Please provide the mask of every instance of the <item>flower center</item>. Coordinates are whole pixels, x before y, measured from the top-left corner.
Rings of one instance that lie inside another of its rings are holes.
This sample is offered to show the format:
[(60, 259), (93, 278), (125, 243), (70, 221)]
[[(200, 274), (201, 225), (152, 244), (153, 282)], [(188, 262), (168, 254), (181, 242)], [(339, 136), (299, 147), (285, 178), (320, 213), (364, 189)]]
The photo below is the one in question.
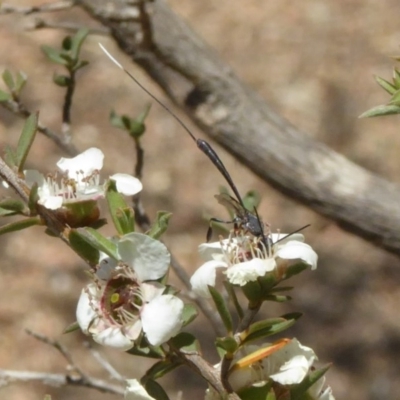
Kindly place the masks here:
[(104, 314), (115, 323), (119, 325), (123, 325), (137, 319), (139, 316), (139, 312), (143, 304), (143, 299), (140, 291), (140, 287), (137, 281), (122, 275), (118, 275), (107, 282), (101, 301), (101, 308)]

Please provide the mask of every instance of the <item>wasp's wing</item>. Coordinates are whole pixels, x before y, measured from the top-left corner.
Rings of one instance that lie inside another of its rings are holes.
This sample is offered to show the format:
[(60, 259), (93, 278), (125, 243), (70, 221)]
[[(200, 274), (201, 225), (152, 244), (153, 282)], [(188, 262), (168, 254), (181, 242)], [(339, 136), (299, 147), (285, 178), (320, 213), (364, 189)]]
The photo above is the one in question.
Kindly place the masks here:
[(237, 200), (226, 193), (220, 193), (222, 194), (215, 195), (215, 197), (219, 203), (228, 209), (228, 211), (232, 212), (238, 216), (242, 216), (244, 214), (244, 210), (240, 204)]

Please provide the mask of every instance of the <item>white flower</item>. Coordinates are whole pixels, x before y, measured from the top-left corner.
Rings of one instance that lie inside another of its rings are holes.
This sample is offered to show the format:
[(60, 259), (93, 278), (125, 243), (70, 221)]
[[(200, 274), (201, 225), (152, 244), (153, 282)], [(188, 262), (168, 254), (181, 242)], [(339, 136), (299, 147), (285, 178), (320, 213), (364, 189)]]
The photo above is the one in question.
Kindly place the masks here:
[(248, 345), (244, 347), (236, 353), (229, 377), (229, 381), (232, 387), (235, 391), (257, 384), (261, 384), (266, 382), (270, 379), (282, 385), (289, 385), (301, 383), (309, 372), (316, 358), (314, 351), (310, 347), (302, 346), (296, 339), (292, 339), (288, 344), (266, 357), (246, 365), (240, 365), (240, 359), (253, 353), (257, 352), (261, 349), (270, 345), (266, 343), (262, 346)]
[[(62, 174), (59, 179), (57, 175), (53, 175), (44, 176), (36, 170), (29, 170), (25, 171), (25, 178), (28, 186), (32, 186), (36, 182), (38, 186), (39, 204), (49, 209), (55, 210), (67, 204), (91, 200), (95, 201), (104, 197), (105, 184), (100, 184), (100, 171), (103, 166), (104, 155), (100, 149), (95, 148), (91, 148), (72, 158), (62, 158), (57, 162), (57, 166)], [(125, 195), (134, 195), (142, 190), (142, 183), (136, 178), (127, 174), (114, 174), (109, 178), (116, 182), (116, 187), (119, 192)]]
[(140, 383), (137, 379), (131, 379), (126, 381), (127, 382), (127, 386), (125, 391), (124, 398), (126, 400), (156, 400), (151, 396), (149, 395), (145, 389)]
[(78, 304), (76, 313), (78, 323), (84, 333), (92, 335), (94, 340), (101, 344), (118, 348), (125, 351), (133, 347), (135, 342), (140, 336), (143, 331), (150, 344), (157, 346), (165, 342), (178, 333), (182, 326), (182, 315), (184, 304), (180, 299), (171, 294), (164, 294), (167, 288), (163, 285), (156, 281), (164, 276), (169, 268), (170, 256), (165, 246), (160, 242), (140, 233), (131, 233), (122, 237), (116, 244), (120, 260), (119, 264), (104, 257), (96, 274), (102, 281), (89, 284), (82, 291)]
[(269, 236), (271, 245), (265, 246), (260, 239), (243, 235), (217, 242), (199, 245), (200, 256), (207, 261), (197, 269), (191, 278), (192, 289), (197, 294), (203, 297), (210, 297), (208, 286), (215, 286), (217, 268), (223, 268), (229, 282), (235, 285), (243, 286), (264, 276), (269, 272), (275, 272), (279, 277), (283, 278), (288, 267), (298, 263), (303, 263), (309, 265), (313, 271), (317, 265), (317, 255), (309, 245), (303, 242), (305, 238), (300, 234), (289, 235), (285, 240), (285, 234), (273, 234)]

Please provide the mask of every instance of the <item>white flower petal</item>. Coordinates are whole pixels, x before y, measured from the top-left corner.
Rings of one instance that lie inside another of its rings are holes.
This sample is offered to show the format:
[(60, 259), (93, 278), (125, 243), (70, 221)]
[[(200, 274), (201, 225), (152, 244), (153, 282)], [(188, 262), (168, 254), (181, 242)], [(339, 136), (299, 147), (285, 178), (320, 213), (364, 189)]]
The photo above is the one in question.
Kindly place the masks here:
[(289, 241), (277, 251), (276, 256), (283, 259), (288, 259), (292, 260), (297, 259), (301, 260), (310, 265), (312, 270), (316, 269), (318, 257), (315, 251), (308, 244), (296, 241)]
[(270, 378), (279, 383), (283, 385), (287, 385), (296, 384), (302, 382), (306, 376), (309, 370), (309, 365), (307, 360), (305, 356), (300, 355), (292, 358), (280, 367), (280, 371), (274, 374), (270, 375)]
[(58, 196), (47, 196), (49, 197), (44, 197), (39, 199), (38, 203), (42, 205), (46, 208), (50, 210), (55, 210), (62, 207), (63, 199), (62, 197)]
[(136, 271), (139, 281), (156, 280), (164, 276), (167, 272), (170, 262), (170, 255), (165, 245), (159, 241), (151, 238), (146, 235), (134, 232), (123, 236), (118, 243), (118, 251), (122, 261), (126, 263)]
[(180, 299), (172, 295), (163, 295), (156, 298), (149, 303), (145, 305), (141, 314), (142, 326), (148, 340), (152, 345), (157, 346), (167, 341), (178, 333), (182, 327), (182, 315), (184, 304)]
[(68, 176), (73, 179), (77, 179), (77, 172), (83, 172), (85, 176), (91, 174), (95, 170), (100, 170), (103, 166), (103, 162), (104, 156), (103, 152), (99, 149), (95, 148), (90, 148), (75, 157), (71, 158), (62, 158), (56, 163), (59, 169), (64, 172), (68, 172)]
[(274, 259), (264, 259), (254, 258), (249, 261), (243, 262), (230, 267), (227, 269), (226, 274), (230, 283), (233, 284), (243, 286), (249, 282), (257, 280), (258, 277), (263, 276), (268, 272), (274, 270), (276, 266), (276, 263)]
[(208, 261), (213, 259), (213, 255), (216, 254), (222, 254), (222, 250), (221, 243), (219, 242), (213, 242), (211, 243), (204, 243), (200, 244), (198, 248), (199, 254), (201, 256), (203, 260)]
[(149, 395), (145, 389), (140, 383), (137, 379), (131, 379), (126, 381), (127, 382), (127, 386), (125, 391), (124, 398), (126, 400), (155, 400), (154, 398)]
[(210, 298), (210, 294), (207, 286), (215, 287), (216, 275), (216, 268), (226, 268), (227, 264), (220, 261), (212, 260), (205, 263), (195, 271), (190, 280), (191, 286), (193, 291), (198, 295), (206, 298)]
[(109, 346), (124, 351), (128, 350), (133, 347), (133, 341), (126, 337), (122, 332), (120, 327), (114, 326), (100, 331), (93, 335), (93, 339), (98, 343), (102, 345)]
[(143, 188), (142, 184), (140, 180), (128, 174), (118, 173), (109, 177), (116, 182), (116, 187), (118, 192), (128, 196), (134, 195), (140, 192)]
[(43, 175), (39, 171), (35, 170), (25, 170), (24, 172), (25, 180), (28, 186), (30, 187), (35, 183), (39, 184), (38, 185), (38, 186), (42, 186), (45, 182), (45, 179)]
[(96, 284), (88, 284), (82, 291), (78, 303), (76, 313), (77, 321), (81, 329), (85, 334), (89, 334), (89, 327), (97, 315), (94, 310), (94, 306), (99, 296), (99, 293)]

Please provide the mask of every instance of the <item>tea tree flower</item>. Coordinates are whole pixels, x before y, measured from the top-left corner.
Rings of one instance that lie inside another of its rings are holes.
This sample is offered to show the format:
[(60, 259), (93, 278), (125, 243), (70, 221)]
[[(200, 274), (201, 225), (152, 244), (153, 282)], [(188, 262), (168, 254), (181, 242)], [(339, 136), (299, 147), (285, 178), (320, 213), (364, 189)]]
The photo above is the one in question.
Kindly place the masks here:
[(194, 292), (204, 297), (210, 297), (208, 286), (215, 286), (216, 282), (217, 269), (222, 268), (229, 282), (234, 285), (243, 286), (264, 276), (268, 273), (274, 273), (278, 277), (283, 278), (288, 267), (300, 263), (306, 264), (313, 270), (317, 265), (317, 255), (311, 247), (304, 242), (304, 236), (300, 234), (291, 235), (284, 239), (287, 234), (271, 234), (269, 237), (271, 245), (266, 247), (259, 238), (244, 235), (240, 235), (218, 242), (201, 244), (198, 251), (206, 261), (192, 276), (191, 283)]
[(83, 332), (91, 335), (96, 342), (123, 350), (127, 350), (133, 347), (136, 341), (144, 334), (151, 345), (157, 346), (165, 342), (178, 333), (182, 326), (183, 301), (175, 296), (167, 293), (167, 287), (156, 281), (166, 274), (169, 266), (170, 256), (165, 246), (160, 242), (140, 233), (131, 233), (122, 237), (117, 243), (118, 253), (121, 260), (117, 263), (103, 263), (99, 270), (99, 275), (102, 280), (88, 285), (83, 289), (77, 307), (77, 320)]
[(125, 391), (124, 398), (126, 400), (156, 400), (151, 396), (149, 395), (145, 389), (140, 383), (137, 379), (131, 379), (126, 381), (127, 382), (127, 386)]
[[(105, 184), (100, 182), (100, 171), (103, 166), (104, 155), (100, 149), (95, 148), (91, 148), (72, 158), (62, 158), (57, 162), (57, 166), (62, 174), (49, 175), (45, 176), (35, 170), (29, 170), (25, 171), (25, 178), (28, 186), (32, 186), (35, 182), (38, 184), (39, 203), (48, 209), (55, 210), (69, 204), (90, 201), (95, 201), (104, 197)], [(142, 190), (142, 183), (136, 178), (127, 174), (115, 174), (109, 177), (116, 182), (117, 190), (121, 193), (127, 195), (133, 195)]]

